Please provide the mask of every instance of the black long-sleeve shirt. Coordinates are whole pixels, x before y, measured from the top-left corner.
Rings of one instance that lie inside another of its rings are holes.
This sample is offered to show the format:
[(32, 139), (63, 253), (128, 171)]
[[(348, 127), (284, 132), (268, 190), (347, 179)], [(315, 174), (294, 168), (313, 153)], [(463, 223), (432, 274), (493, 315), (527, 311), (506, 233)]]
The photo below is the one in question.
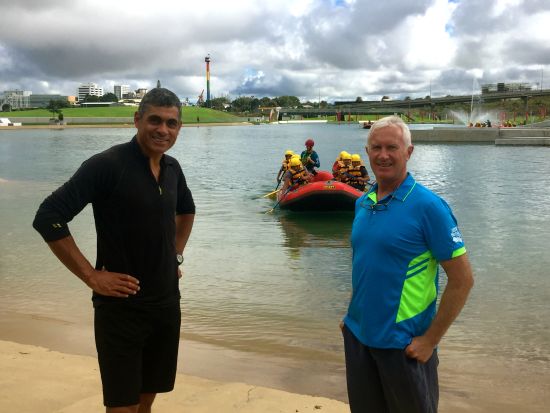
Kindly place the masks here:
[[(88, 204), (92, 204), (97, 236), (97, 256), (95, 268), (132, 275), (140, 281), (140, 292), (124, 300), (160, 305), (169, 303), (179, 299), (179, 292), (175, 240), (175, 216), (181, 214), (195, 214), (195, 207), (193, 199), (180, 166), (176, 159), (167, 155), (162, 156), (160, 174), (158, 183), (150, 169), (149, 160), (142, 152), (135, 136), (130, 142), (115, 146), (86, 160), (69, 180), (44, 200), (37, 211), (33, 226), (48, 243), (71, 235), (67, 224)], [(93, 297), (94, 302), (121, 300), (118, 298), (102, 296), (94, 292)]]

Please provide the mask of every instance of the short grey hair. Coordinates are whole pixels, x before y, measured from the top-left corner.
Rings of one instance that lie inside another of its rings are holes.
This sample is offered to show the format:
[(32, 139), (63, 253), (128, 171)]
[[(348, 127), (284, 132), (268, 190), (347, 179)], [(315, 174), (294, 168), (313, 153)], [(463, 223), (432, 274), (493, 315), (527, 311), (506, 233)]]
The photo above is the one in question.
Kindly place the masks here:
[(153, 88), (143, 97), (139, 105), (138, 112), (142, 117), (149, 106), (162, 107), (177, 107), (178, 111), (178, 116), (181, 120), (181, 102), (179, 98), (171, 91), (165, 88)]
[[(369, 136), (373, 134), (377, 130), (386, 127), (391, 126), (395, 126), (399, 127), (402, 131), (403, 138), (404, 144), (408, 147), (412, 145), (412, 141), (411, 134), (410, 130), (406, 123), (398, 116), (393, 115), (391, 116), (384, 117), (374, 122), (369, 131)], [(368, 139), (367, 141), (367, 147), (368, 145)]]

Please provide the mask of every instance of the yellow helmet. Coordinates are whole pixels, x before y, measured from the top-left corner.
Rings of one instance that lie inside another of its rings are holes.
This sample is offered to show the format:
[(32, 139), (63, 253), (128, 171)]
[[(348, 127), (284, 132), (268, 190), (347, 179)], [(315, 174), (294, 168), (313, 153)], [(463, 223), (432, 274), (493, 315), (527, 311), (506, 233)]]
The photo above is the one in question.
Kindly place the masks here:
[(293, 167), (300, 166), (302, 165), (301, 161), (299, 157), (292, 157), (290, 160), (290, 166)]
[(359, 154), (353, 154), (351, 158), (352, 162), (361, 162), (361, 158)]
[(294, 155), (294, 152), (292, 150), (288, 150), (285, 152), (285, 156), (290, 156)]
[(347, 152), (346, 152), (342, 155), (341, 159), (344, 160), (352, 160), (352, 155)]
[(339, 155), (340, 159), (343, 160), (344, 155), (348, 154), (348, 152), (346, 151), (341, 151)]

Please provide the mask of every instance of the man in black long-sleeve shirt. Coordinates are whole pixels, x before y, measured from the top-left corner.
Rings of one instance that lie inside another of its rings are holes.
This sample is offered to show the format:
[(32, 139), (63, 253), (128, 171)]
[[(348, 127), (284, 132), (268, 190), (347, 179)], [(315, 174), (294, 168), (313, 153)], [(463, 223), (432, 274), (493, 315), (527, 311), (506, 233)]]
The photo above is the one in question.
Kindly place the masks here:
[[(175, 144), (181, 125), (181, 105), (176, 95), (166, 89), (157, 88), (150, 91), (143, 99), (134, 117), (137, 134), (130, 142), (115, 146), (86, 160), (71, 179), (49, 196), (41, 205), (32, 224), (62, 263), (92, 289), (95, 314), (94, 327), (104, 395), (104, 404), (109, 412), (149, 412), (157, 392), (171, 391), (174, 385), (181, 320), (179, 301), (180, 297), (178, 280), (181, 275), (179, 266), (183, 261), (183, 252), (192, 229), (195, 211), (193, 199), (180, 166), (175, 159), (164, 153)], [(97, 235), (97, 257), (95, 267), (83, 256), (71, 235), (67, 225), (88, 203), (92, 204)]]

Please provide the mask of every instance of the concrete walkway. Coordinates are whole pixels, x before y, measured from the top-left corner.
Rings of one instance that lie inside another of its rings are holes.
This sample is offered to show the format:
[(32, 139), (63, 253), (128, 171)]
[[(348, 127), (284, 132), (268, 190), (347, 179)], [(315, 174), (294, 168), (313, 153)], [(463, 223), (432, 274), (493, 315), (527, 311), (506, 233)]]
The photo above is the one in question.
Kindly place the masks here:
[(497, 145), (532, 146), (550, 146), (550, 128), (524, 128), (520, 127), (512, 128), (456, 128), (434, 127), (433, 129), (425, 130), (411, 130), (413, 142), (468, 143), (487, 143)]

